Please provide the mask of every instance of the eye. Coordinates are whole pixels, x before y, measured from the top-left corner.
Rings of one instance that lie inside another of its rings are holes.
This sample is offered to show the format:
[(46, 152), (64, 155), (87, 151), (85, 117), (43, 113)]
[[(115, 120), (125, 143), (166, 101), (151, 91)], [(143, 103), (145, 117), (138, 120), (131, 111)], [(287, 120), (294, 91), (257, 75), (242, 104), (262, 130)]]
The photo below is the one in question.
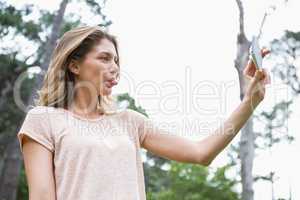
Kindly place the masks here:
[(102, 56), (98, 58), (101, 60), (103, 60), (107, 62), (110, 61), (110, 57), (106, 56)]

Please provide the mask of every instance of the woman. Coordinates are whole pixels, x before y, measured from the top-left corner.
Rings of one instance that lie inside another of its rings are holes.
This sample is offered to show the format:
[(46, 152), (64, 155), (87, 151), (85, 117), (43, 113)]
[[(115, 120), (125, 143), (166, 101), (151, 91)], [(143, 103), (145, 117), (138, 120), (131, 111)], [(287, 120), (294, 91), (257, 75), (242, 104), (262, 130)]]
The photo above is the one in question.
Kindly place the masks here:
[[(223, 126), (210, 136), (200, 141), (194, 141), (178, 136), (167, 134), (148, 120), (145, 116), (135, 111), (127, 109), (121, 111), (117, 109), (114, 99), (111, 95), (112, 89), (118, 82), (120, 72), (118, 46), (115, 38), (97, 26), (84, 26), (67, 31), (59, 41), (53, 53), (50, 64), (43, 83), (36, 106), (29, 111), (18, 133), (18, 137), (23, 155), (26, 175), (28, 183), (30, 200), (48, 200), (127, 199), (131, 199), (146, 200), (142, 162), (139, 152), (140, 148), (144, 148), (159, 156), (181, 162), (198, 164), (208, 166), (212, 161), (231, 141), (248, 119), (257, 105), (263, 100), (268, 76), (264, 70), (256, 71), (254, 64), (250, 61), (243, 73), (250, 78), (247, 91), (242, 102), (226, 121)], [(270, 52), (263, 50), (263, 56)]]

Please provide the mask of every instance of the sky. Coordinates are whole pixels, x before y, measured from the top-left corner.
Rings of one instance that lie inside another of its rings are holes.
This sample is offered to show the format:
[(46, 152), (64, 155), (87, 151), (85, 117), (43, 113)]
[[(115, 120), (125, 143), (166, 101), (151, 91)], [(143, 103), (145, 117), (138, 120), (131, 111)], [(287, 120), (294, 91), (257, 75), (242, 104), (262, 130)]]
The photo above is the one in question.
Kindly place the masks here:
[[(136, 100), (138, 104), (145, 108), (152, 119), (161, 125), (165, 125), (177, 134), (197, 140), (206, 136), (219, 126), (240, 103), (238, 78), (234, 65), (234, 60), (236, 53), (236, 36), (238, 32), (238, 11), (235, 1), (222, 1), (212, 0), (208, 1), (156, 0), (109, 0), (104, 11), (113, 23), (109, 29), (112, 34), (116, 35), (120, 44), (121, 66), (121, 80), (114, 90), (114, 94), (129, 92)], [(300, 182), (300, 176), (298, 171), (300, 167), (299, 160), (295, 159), (300, 149), (299, 136), (296, 132), (297, 121), (300, 117), (299, 97), (291, 109), (293, 113), (287, 123), (288, 129), (295, 137), (296, 141), (292, 144), (283, 143), (273, 149), (271, 156), (268, 150), (257, 152), (254, 165), (254, 174), (262, 175), (272, 170), (276, 171), (278, 178), (275, 184), (275, 197), (288, 198), (289, 188), (292, 189), (293, 199), (300, 199), (300, 192), (296, 190)], [(249, 39), (258, 33), (260, 23), (265, 12), (272, 5), (276, 5), (277, 9), (268, 16), (263, 31), (260, 42), (260, 46), (267, 46), (272, 39), (280, 37), (284, 30), (300, 31), (299, 11), (300, 1), (292, 0), (286, 5), (278, 0), (267, 1), (254, 0), (244, 1), (245, 13), (245, 28), (246, 34)], [(255, 112), (267, 110), (279, 100), (289, 98), (287, 87), (272, 77), (272, 84), (267, 86), (266, 97)], [(254, 184), (255, 194), (255, 199), (271, 199), (271, 185), (265, 181)], [(70, 4), (66, 12), (76, 12), (81, 14), (84, 22), (91, 25), (96, 22), (80, 4)], [(59, 4), (59, 0), (45, 1), (32, 0), (33, 3), (45, 9), (56, 10)], [(213, 161), (211, 169), (228, 163), (227, 155), (227, 148)], [(20, 5), (27, 1), (21, 0), (12, 0), (13, 4)], [(264, 131), (259, 127), (263, 124), (256, 124), (258, 131)], [(239, 139), (239, 134), (233, 141), (235, 145)], [(268, 59), (264, 63), (264, 67), (268, 69)], [(191, 129), (191, 124), (198, 124)]]

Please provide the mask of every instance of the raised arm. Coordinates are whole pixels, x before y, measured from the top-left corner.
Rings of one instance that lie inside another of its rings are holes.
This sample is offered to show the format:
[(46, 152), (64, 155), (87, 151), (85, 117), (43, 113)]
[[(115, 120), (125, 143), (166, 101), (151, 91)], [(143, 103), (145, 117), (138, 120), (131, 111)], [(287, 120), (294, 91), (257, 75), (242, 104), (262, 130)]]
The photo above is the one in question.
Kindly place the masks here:
[[(265, 84), (269, 83), (269, 77), (265, 70), (255, 70), (253, 63), (250, 63), (246, 68), (244, 75), (251, 77), (244, 99), (224, 123), (222, 126), (209, 136), (202, 140), (197, 141), (193, 141), (183, 137), (165, 134), (160, 129), (159, 131), (153, 130), (148, 131), (141, 146), (159, 156), (169, 159), (181, 162), (196, 163), (206, 166), (208, 166), (223, 149), (229, 144), (246, 122), (249, 118), (254, 110), (263, 99), (265, 94)], [(264, 52), (266, 55), (268, 52)]]
[(244, 99), (220, 128), (219, 128), (211, 135), (200, 141), (195, 141), (179, 136), (166, 134), (161, 131), (156, 131), (155, 129), (148, 131), (142, 144), (143, 147), (155, 154), (168, 159), (179, 161), (179, 162), (196, 163), (206, 166), (208, 166), (217, 155), (229, 144), (249, 118), (255, 108), (263, 98), (264, 88), (257, 89), (258, 86), (261, 87), (260, 83), (265, 75), (262, 71), (257, 71), (249, 86), (248, 93)]
[(23, 142), (23, 154), (25, 171), (29, 190), (29, 200), (56, 200), (55, 191), (55, 186), (53, 166), (53, 153), (46, 148), (29, 137), (24, 135), (22, 142)]

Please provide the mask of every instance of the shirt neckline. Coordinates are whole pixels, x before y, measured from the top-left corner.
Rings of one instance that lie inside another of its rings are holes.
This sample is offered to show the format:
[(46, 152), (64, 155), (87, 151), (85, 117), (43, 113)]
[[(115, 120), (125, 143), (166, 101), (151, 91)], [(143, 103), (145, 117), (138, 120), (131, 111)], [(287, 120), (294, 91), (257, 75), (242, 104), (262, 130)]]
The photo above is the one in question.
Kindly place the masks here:
[(92, 118), (87, 118), (78, 114), (75, 113), (71, 111), (64, 108), (59, 107), (56, 109), (58, 109), (71, 116), (85, 121), (91, 121), (93, 122), (102, 120), (106, 118), (107, 116), (108, 115), (104, 114), (98, 117)]

